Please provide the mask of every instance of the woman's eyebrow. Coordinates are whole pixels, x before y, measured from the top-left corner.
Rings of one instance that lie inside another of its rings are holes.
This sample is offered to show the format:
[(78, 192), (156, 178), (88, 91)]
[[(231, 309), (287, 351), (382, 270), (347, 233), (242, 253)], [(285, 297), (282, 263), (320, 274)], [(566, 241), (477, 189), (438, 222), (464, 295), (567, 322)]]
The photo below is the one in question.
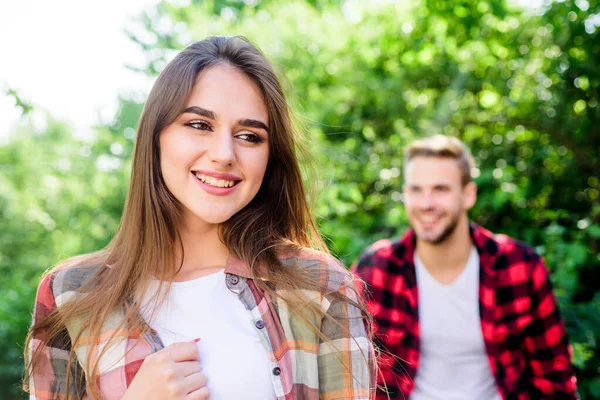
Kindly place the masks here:
[(183, 112), (186, 113), (191, 113), (208, 118), (215, 120), (217, 119), (216, 114), (212, 111), (196, 106), (190, 106)]
[(262, 129), (266, 131), (268, 134), (269, 130), (266, 124), (258, 120), (250, 119), (242, 119), (238, 121), (238, 125), (246, 127)]
[[(211, 119), (216, 120), (218, 119), (216, 113), (198, 106), (189, 106), (183, 113), (191, 113)], [(252, 119), (242, 119), (237, 122), (238, 125), (246, 127), (262, 129), (268, 133), (269, 131), (268, 126), (263, 122), (258, 120)]]

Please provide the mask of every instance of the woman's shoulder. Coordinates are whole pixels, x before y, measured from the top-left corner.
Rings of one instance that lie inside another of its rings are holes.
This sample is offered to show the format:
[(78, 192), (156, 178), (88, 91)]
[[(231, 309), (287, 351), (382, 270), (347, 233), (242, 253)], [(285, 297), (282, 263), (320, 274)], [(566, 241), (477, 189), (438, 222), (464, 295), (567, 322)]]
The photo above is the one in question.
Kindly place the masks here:
[(43, 295), (47, 296), (50, 295), (55, 299), (70, 297), (70, 294), (80, 292), (91, 285), (93, 278), (97, 276), (103, 264), (98, 253), (93, 253), (73, 257), (59, 263), (44, 274), (38, 289), (38, 296)]
[(299, 248), (299, 249), (282, 252), (278, 254), (278, 259), (285, 265), (295, 264), (300, 267), (311, 268), (317, 268), (325, 270), (323, 271), (332, 270), (347, 270), (337, 258), (326, 252), (310, 248)]
[(326, 252), (310, 248), (302, 248), (295, 251), (285, 252), (278, 255), (279, 260), (285, 267), (301, 268), (319, 281), (330, 290), (337, 290), (341, 285), (346, 285), (354, 280), (352, 273), (342, 264), (342, 262), (332, 255)]

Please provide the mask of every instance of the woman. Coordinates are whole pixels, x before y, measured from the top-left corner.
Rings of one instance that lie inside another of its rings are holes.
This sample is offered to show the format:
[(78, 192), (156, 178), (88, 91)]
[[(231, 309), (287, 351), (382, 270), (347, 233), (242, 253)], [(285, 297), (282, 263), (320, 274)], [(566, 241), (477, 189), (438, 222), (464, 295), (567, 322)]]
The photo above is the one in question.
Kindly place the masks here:
[(68, 260), (44, 275), (38, 290), (33, 323), (28, 336), (26, 354), (29, 388), (32, 398), (177, 399), (365, 399), (373, 396), (374, 359), (370, 336), (370, 320), (349, 273), (325, 251), (309, 209), (295, 152), (293, 130), (285, 97), (273, 69), (263, 55), (242, 37), (211, 37), (187, 47), (161, 73), (151, 91), (141, 117), (136, 140), (129, 192), (118, 232), (105, 250)]

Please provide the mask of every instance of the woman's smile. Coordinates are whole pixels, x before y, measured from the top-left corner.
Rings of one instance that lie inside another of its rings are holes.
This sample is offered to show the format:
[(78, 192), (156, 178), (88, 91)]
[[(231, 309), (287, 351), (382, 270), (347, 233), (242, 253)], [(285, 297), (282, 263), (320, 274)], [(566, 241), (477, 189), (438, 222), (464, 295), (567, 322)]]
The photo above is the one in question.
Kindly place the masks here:
[(231, 174), (225, 174), (214, 172), (210, 173), (202, 173), (198, 171), (192, 171), (195, 180), (203, 190), (209, 194), (219, 196), (225, 196), (233, 192), (241, 181), (242, 180)]

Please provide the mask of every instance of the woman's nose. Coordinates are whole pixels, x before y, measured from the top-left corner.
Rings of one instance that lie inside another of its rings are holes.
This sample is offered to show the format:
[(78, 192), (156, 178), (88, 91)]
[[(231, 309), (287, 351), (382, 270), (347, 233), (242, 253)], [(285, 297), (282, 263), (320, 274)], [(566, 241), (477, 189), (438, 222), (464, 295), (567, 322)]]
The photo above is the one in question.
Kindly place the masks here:
[(233, 138), (230, 132), (225, 132), (219, 135), (216, 135), (215, 140), (212, 142), (210, 150), (210, 158), (211, 162), (216, 164), (223, 165), (230, 165), (234, 162), (235, 158), (234, 145)]

